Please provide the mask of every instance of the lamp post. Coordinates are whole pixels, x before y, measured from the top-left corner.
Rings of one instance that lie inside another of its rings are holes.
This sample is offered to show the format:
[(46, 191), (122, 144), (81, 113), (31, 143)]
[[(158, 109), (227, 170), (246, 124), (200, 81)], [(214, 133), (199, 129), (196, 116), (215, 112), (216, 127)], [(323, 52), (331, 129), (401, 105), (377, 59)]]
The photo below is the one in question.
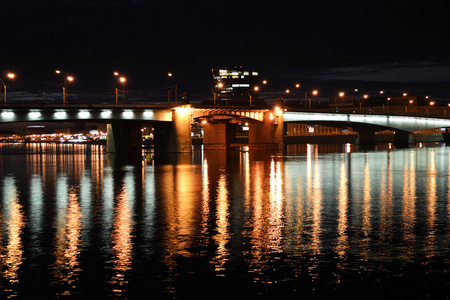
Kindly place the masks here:
[[(3, 95), (2, 93), (3, 98), (3, 102), (6, 107), (6, 92), (7, 88), (5, 82), (1, 77), (0, 80), (3, 86)], [(8, 79), (13, 79), (15, 78), (15, 74), (13, 73), (8, 73), (7, 76)]]
[[(308, 107), (306, 107), (307, 101), (310, 102), (307, 104), (309, 104), (309, 109), (313, 108), (312, 107), (311, 100), (312, 99), (308, 97), (308, 92), (309, 94), (310, 90), (307, 90), (305, 93), (305, 108), (307, 108), (308, 108)], [(313, 96), (317, 96), (318, 94), (318, 90), (312, 90), (311, 93)]]
[[(178, 82), (176, 81), (174, 86), (175, 100), (175, 104), (177, 104), (177, 88)], [(169, 71), (168, 76), (169, 77), (174, 78), (174, 77), (173, 73), (170, 73)]]
[[(118, 72), (113, 72), (114, 76), (119, 77), (119, 81), (122, 85), (122, 98), (124, 104), (125, 102), (125, 90), (124, 88), (126, 80), (126, 77), (122, 75)], [(119, 92), (117, 87), (115, 87), (116, 103), (117, 105), (118, 103)]]
[[(68, 75), (64, 80), (64, 84), (62, 86), (63, 98), (63, 100), (64, 106), (67, 102), (67, 82), (72, 82), (74, 81), (74, 77), (70, 75)], [(59, 70), (55, 70), (56, 75), (57, 74), (61, 74), (61, 71)]]
[(122, 84), (122, 89), (123, 103), (125, 103), (125, 92), (124, 85), (125, 87), (126, 78), (122, 76), (122, 77), (119, 78), (119, 80)]
[[(219, 82), (217, 85), (217, 88), (216, 88), (218, 91), (222, 89), (224, 86), (223, 82)], [(214, 97), (214, 105), (216, 105), (216, 99), (218, 95), (214, 90), (214, 89), (212, 90)]]
[(67, 82), (73, 82), (74, 78), (71, 76), (67, 76), (64, 83), (63, 90), (63, 103), (66, 104), (67, 102)]
[(362, 106), (365, 106), (363, 105), (364, 103), (364, 99), (368, 99), (369, 97), (369, 95), (368, 94), (364, 94), (362, 99), (360, 103), (360, 113), (362, 110)]

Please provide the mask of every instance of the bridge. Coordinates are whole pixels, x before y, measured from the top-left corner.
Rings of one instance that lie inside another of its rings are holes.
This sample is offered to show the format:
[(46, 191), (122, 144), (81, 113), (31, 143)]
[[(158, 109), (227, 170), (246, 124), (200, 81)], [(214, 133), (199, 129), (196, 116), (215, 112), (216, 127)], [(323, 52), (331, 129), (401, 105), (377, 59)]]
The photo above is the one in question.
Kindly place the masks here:
[(262, 108), (222, 106), (182, 105), (178, 106), (168, 105), (122, 104), (118, 105), (104, 104), (79, 104), (75, 105), (51, 104), (11, 104), (5, 107), (0, 108), (0, 123), (25, 122), (52, 122), (75, 121), (106, 123), (108, 129), (107, 148), (109, 152), (125, 152), (141, 149), (141, 122), (153, 123), (154, 143), (155, 151), (162, 152), (192, 152), (191, 123), (200, 122), (204, 131), (203, 140), (204, 149), (228, 149), (235, 145), (235, 132), (237, 123), (247, 123), (249, 130), (248, 143), (249, 149), (283, 149), (284, 124), (289, 122), (294, 123), (316, 124), (351, 129), (358, 132), (358, 144), (373, 144), (375, 132), (383, 130), (391, 130), (395, 132), (395, 141), (401, 143), (413, 143), (413, 131), (437, 128), (450, 127), (450, 119), (443, 117), (436, 117), (409, 115), (367, 114), (350, 112), (298, 111), (283, 109), (279, 106)]

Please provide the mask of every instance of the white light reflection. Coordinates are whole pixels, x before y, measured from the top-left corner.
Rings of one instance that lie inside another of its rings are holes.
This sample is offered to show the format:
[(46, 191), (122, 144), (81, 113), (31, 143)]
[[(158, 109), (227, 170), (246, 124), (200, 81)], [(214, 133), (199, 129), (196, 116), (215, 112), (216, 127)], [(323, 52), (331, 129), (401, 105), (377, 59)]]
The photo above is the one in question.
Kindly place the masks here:
[(202, 169), (202, 202), (201, 209), (202, 221), (201, 219), (202, 235), (206, 237), (208, 230), (208, 223), (210, 211), (210, 197), (209, 188), (208, 163), (206, 157), (203, 162)]
[(282, 252), (281, 244), (282, 242), (282, 228), (284, 227), (283, 216), (283, 196), (282, 187), (283, 185), (280, 167), (280, 162), (276, 162), (272, 159), (270, 167), (270, 196), (269, 219), (268, 247), (271, 251), (278, 252)]
[(362, 249), (362, 255), (368, 255), (367, 251), (369, 250), (370, 234), (372, 230), (372, 226), (371, 221), (372, 217), (371, 212), (371, 187), (370, 166), (369, 161), (370, 161), (368, 152), (365, 155), (364, 179), (363, 193), (363, 197), (362, 228), (361, 227), (364, 238), (361, 242), (363, 246)]
[(129, 283), (126, 277), (126, 272), (131, 269), (133, 243), (131, 234), (133, 227), (131, 202), (135, 199), (135, 185), (136, 183), (133, 174), (133, 167), (130, 167), (126, 172), (122, 188), (116, 199), (115, 216), (112, 237), (112, 267), (115, 272), (112, 276), (109, 282), (111, 286), (114, 297), (122, 297), (125, 289), (125, 284)]
[(403, 220), (402, 225), (403, 237), (405, 244), (405, 250), (402, 257), (404, 260), (409, 261), (413, 259), (414, 248), (415, 242), (415, 236), (414, 231), (416, 216), (416, 181), (415, 158), (415, 154), (414, 150), (411, 150), (409, 156), (409, 165), (408, 162), (408, 157), (406, 152), (405, 155), (403, 176), (404, 180), (403, 185)]
[(426, 187), (427, 185), (426, 194), (427, 218), (427, 232), (425, 250), (426, 255), (430, 258), (434, 256), (436, 249), (436, 242), (435, 238), (436, 234), (437, 211), (437, 174), (435, 157), (436, 155), (435, 151), (432, 147), (430, 150), (432, 152), (427, 155), (428, 160), (426, 174)]
[(338, 208), (338, 224), (337, 228), (338, 234), (337, 242), (336, 251), (340, 258), (343, 259), (349, 247), (348, 242), (348, 182), (345, 161), (342, 161), (340, 168), (339, 185)]
[[(392, 233), (393, 227), (393, 198), (394, 200), (393, 191), (392, 161), (393, 160), (392, 156), (393, 156), (392, 152), (388, 151), (387, 154), (387, 169), (382, 169), (381, 174), (382, 175), (380, 183), (380, 194), (379, 198), (380, 202), (380, 236), (381, 240), (385, 241), (387, 246)], [(385, 249), (385, 251), (389, 251), (391, 249)]]
[(222, 171), (218, 179), (217, 195), (216, 226), (217, 233), (214, 238), (216, 242), (217, 246), (216, 255), (213, 260), (216, 262), (214, 267), (216, 272), (220, 273), (225, 270), (224, 265), (229, 259), (229, 250), (227, 249), (227, 245), (230, 238), (229, 227), (229, 213), (228, 192), (227, 181), (225, 172)]
[(34, 248), (38, 249), (42, 246), (41, 242), (40, 235), (42, 231), (42, 218), (44, 213), (43, 208), (43, 204), (44, 196), (42, 178), (37, 174), (33, 174), (31, 178), (30, 185), (30, 212), (28, 217), (29, 221), (28, 223), (30, 227), (32, 232)]
[[(55, 263), (53, 264), (54, 284), (59, 286), (58, 296), (69, 296), (75, 290), (81, 268), (79, 267), (80, 241), (82, 226), (82, 216), (78, 196), (78, 191), (76, 187), (68, 188), (67, 182), (64, 182), (63, 187), (56, 192), (63, 196), (63, 200), (59, 200), (55, 245)], [(63, 195), (60, 194), (67, 192)]]
[[(322, 243), (321, 239), (322, 231), (322, 201), (321, 180), (321, 176), (318, 159), (318, 150), (317, 145), (307, 144), (307, 157), (306, 180), (306, 196), (308, 209), (308, 215), (307, 217), (308, 221), (311, 225), (311, 241), (309, 245), (309, 248), (313, 256), (318, 257), (322, 251)], [(309, 270), (313, 280), (317, 279), (318, 275), (315, 271), (318, 266), (319, 261), (313, 260), (309, 269)], [(313, 158), (314, 160), (314, 167), (313, 164)]]
[[(3, 217), (0, 213), (0, 218), (2, 226), (0, 226), (0, 275), (11, 285), (2, 287), (4, 291), (8, 294), (8, 298), (13, 298), (18, 296), (18, 292), (16, 286), (19, 282), (19, 271), (23, 261), (23, 250), (22, 233), (25, 223), (22, 206), (19, 202), (19, 192), (17, 189), (15, 179), (10, 176), (6, 176), (3, 180), (2, 188), (3, 190), (3, 203), (2, 207), (3, 213)], [(3, 244), (2, 242), (2, 238), (4, 238)], [(3, 247), (5, 243), (7, 247)]]

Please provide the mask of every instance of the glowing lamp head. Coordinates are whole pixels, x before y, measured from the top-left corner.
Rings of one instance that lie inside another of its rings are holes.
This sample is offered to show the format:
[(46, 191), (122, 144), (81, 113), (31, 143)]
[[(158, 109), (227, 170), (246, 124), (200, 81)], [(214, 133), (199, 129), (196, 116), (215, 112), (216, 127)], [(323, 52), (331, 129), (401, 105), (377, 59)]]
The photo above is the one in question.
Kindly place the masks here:
[(74, 81), (74, 77), (70, 76), (68, 76), (67, 79), (67, 81), (71, 82)]
[(318, 95), (318, 91), (317, 90), (313, 90), (312, 93), (315, 97), (316, 96)]
[(299, 86), (301, 85), (297, 83), (295, 86), (297, 88), (301, 87)]
[(342, 97), (346, 94), (344, 92), (340, 92), (339, 95), (341, 97)]
[(125, 83), (126, 82), (126, 78), (124, 77), (120, 77), (119, 80), (121, 83)]
[(259, 87), (257, 86), (255, 86), (254, 89), (254, 91), (257, 91), (255, 92), (259, 91)]
[(13, 79), (14, 79), (15, 75), (14, 73), (8, 73), (7, 76), (8, 78)]

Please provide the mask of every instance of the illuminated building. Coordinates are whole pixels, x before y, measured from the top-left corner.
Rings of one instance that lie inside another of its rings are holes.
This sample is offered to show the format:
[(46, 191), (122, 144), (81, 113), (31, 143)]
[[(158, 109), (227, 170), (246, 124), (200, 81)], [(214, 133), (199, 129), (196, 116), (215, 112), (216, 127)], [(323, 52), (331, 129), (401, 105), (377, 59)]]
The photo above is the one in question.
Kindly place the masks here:
[(213, 90), (215, 99), (218, 103), (224, 101), (236, 104), (254, 104), (259, 101), (258, 96), (258, 72), (252, 71), (247, 71), (241, 68), (213, 68), (212, 71), (214, 82), (214, 86)]

